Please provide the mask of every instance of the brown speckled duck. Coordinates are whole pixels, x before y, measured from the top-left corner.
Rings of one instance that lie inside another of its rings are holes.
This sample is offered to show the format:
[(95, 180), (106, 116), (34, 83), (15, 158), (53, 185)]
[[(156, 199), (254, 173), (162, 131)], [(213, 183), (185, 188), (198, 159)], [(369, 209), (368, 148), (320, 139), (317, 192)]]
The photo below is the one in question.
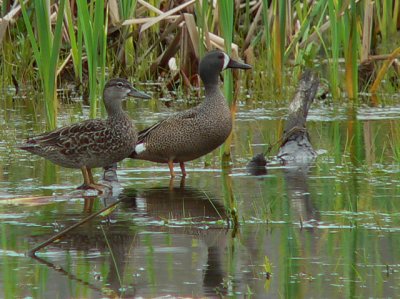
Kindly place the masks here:
[(128, 96), (145, 99), (151, 98), (148, 95), (137, 90), (125, 79), (111, 79), (105, 86), (103, 96), (104, 103), (109, 117), (105, 120), (101, 119), (93, 119), (60, 128), (28, 139), (20, 148), (45, 158), (61, 166), (69, 168), (80, 168), (84, 178), (84, 184), (79, 188), (88, 189), (94, 189), (102, 191), (101, 185), (95, 183), (92, 174), (91, 169), (97, 167), (103, 167), (121, 160), (129, 156), (132, 151), (132, 146), (136, 144), (138, 134), (136, 129), (130, 118), (122, 108), (122, 101)]
[(224, 96), (219, 87), (219, 73), (228, 68), (251, 69), (250, 65), (238, 62), (232, 59), (225, 53), (221, 51), (211, 51), (204, 56), (200, 62), (199, 69), (199, 73), (205, 87), (205, 100), (199, 105), (193, 108), (173, 115), (140, 132), (134, 152), (130, 156), (131, 158), (151, 161), (161, 163), (168, 163), (171, 177), (174, 177), (173, 163), (179, 163), (183, 176), (187, 175), (186, 174), (184, 162), (196, 159), (212, 151), (222, 144), (230, 134), (232, 129), (232, 123), (231, 112)]

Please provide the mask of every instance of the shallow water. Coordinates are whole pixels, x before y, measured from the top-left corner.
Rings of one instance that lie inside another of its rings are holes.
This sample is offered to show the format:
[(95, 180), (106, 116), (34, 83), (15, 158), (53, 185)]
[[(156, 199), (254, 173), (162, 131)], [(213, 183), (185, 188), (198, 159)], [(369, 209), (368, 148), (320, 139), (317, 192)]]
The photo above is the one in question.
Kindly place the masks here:
[[(120, 186), (115, 185), (112, 193), (93, 198), (73, 189), (83, 181), (79, 171), (61, 168), (15, 148), (15, 144), (31, 133), (41, 132), (44, 127), (40, 110), (34, 109), (29, 99), (7, 100), (2, 103), (0, 138), (0, 239), (0, 297), (11, 298), (31, 297), (44, 298), (154, 297), (161, 296), (202, 297), (309, 298), (395, 298), (400, 290), (400, 187), (400, 168), (398, 163), (400, 106), (392, 105), (372, 108), (364, 105), (329, 105), (317, 101), (311, 108), (308, 125), (314, 148), (326, 151), (315, 163), (302, 167), (284, 167), (272, 162), (265, 174), (258, 176), (249, 175), (245, 167), (252, 155), (266, 150), (268, 145), (278, 139), (284, 122), (287, 104), (270, 101), (243, 103), (238, 111), (232, 153), (232, 164), (222, 170), (217, 152), (187, 164), (188, 177), (183, 181), (178, 177), (170, 181), (167, 166), (138, 161), (125, 161), (119, 164), (118, 174)], [(169, 110), (156, 100), (127, 103), (130, 114), (142, 128), (184, 106), (179, 104)], [(66, 237), (40, 251), (37, 260), (24, 255), (31, 248), (88, 215), (118, 200), (122, 200), (111, 213), (97, 217), (69, 233)], [(59, 118), (60, 125), (83, 119), (79, 103), (66, 105)], [(240, 224), (236, 230), (228, 219), (236, 210)]]

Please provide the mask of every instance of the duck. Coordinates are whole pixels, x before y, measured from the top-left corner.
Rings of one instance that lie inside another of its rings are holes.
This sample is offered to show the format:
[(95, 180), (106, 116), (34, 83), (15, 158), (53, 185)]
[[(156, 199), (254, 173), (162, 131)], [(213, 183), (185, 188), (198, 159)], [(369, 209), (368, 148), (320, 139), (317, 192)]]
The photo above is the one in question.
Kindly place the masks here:
[(139, 132), (138, 139), (130, 158), (168, 164), (170, 175), (172, 179), (175, 175), (173, 167), (175, 163), (179, 163), (183, 178), (187, 174), (185, 168), (185, 162), (193, 160), (205, 155), (223, 144), (231, 133), (232, 129), (232, 118), (229, 106), (219, 86), (219, 76), (222, 71), (229, 68), (234, 69), (251, 69), (250, 65), (232, 59), (229, 55), (222, 51), (216, 50), (207, 53), (201, 60), (199, 64), (199, 75), (204, 85), (205, 93), (205, 98), (203, 102), (195, 107), (172, 115)]
[(131, 154), (133, 147), (137, 143), (138, 133), (136, 127), (126, 112), (122, 109), (122, 103), (128, 96), (141, 99), (151, 99), (149, 95), (134, 88), (128, 80), (120, 78), (108, 80), (103, 91), (103, 101), (108, 115), (107, 119), (92, 119), (66, 126), (35, 136), (27, 138), (26, 141), (19, 145), (19, 148), (49, 160), (54, 163), (63, 167), (80, 169), (83, 175), (84, 183), (77, 189), (95, 189), (102, 193), (104, 185), (95, 183), (92, 173), (92, 168), (104, 167), (110, 164), (118, 162), (126, 158)]

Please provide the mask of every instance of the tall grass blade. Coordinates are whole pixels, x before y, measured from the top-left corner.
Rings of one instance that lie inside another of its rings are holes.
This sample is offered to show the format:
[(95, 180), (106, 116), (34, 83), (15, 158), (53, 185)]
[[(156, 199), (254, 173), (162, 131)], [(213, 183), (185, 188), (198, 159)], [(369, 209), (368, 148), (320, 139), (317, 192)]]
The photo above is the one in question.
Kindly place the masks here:
[(263, 5), (262, 10), (263, 10), (262, 14), (262, 18), (264, 26), (264, 34), (266, 53), (266, 57), (267, 65), (269, 69), (272, 69), (273, 54), (271, 50), (270, 52), (268, 49), (272, 49), (272, 41), (271, 30), (269, 20), (268, 6), (269, 2), (268, 0), (263, 0), (262, 5)]
[[(74, 73), (76, 81), (82, 82), (82, 44), (79, 39), (79, 33), (77, 33), (78, 37), (75, 35), (74, 24), (75, 26), (72, 16), (71, 8), (70, 3), (68, 0), (65, 7), (67, 26), (70, 42), (71, 52), (72, 56), (72, 60), (74, 68)], [(81, 28), (79, 26), (77, 30), (81, 32)]]
[[(128, 37), (130, 31), (134, 31), (134, 25), (124, 26), (122, 29), (122, 35), (121, 33), (122, 41), (122, 47), (117, 55), (121, 61), (124, 56), (124, 61), (127, 67), (134, 67), (136, 61), (135, 56), (134, 41), (132, 36)], [(120, 22), (134, 17), (136, 9), (137, 1), (135, 0), (129, 0), (125, 1), (118, 1), (119, 5), (119, 14), (121, 18)]]
[(339, 77), (339, 63), (338, 65), (339, 57), (339, 53), (341, 45), (341, 41), (339, 31), (339, 26), (338, 19), (340, 18), (337, 12), (338, 8), (333, 1), (328, 1), (328, 7), (331, 32), (331, 43), (330, 41), (331, 49), (331, 63), (329, 63), (330, 88), (333, 98), (335, 99), (339, 98), (340, 93), (338, 81)]
[(274, 3), (274, 10), (275, 14), (272, 31), (273, 48), (273, 66), (275, 74), (275, 80), (278, 90), (281, 90), (283, 86), (283, 63), (285, 43), (286, 11), (286, 4), (285, 0), (276, 0)]
[(348, 24), (350, 28), (348, 28), (350, 32), (348, 42), (347, 49), (345, 53), (345, 64), (346, 80), (346, 84), (348, 95), (350, 99), (356, 99), (358, 96), (358, 60), (359, 42), (357, 26), (356, 4), (355, 0), (351, 0), (351, 3), (349, 17), (349, 22)]
[[(225, 50), (229, 56), (232, 52), (232, 46), (234, 23), (233, 25), (234, 6), (234, 2), (230, 1), (218, 0), (219, 7), (219, 11), (220, 23), (222, 35), (224, 39)], [(224, 90), (225, 96), (231, 108), (232, 114), (232, 118), (234, 119), (236, 108), (236, 102), (233, 95), (233, 78), (232, 71), (226, 70), (224, 77)], [(221, 149), (222, 160), (226, 162), (230, 159), (231, 135), (224, 144)]]
[(33, 50), (35, 59), (38, 66), (41, 83), (43, 90), (47, 125), (48, 129), (54, 129), (56, 126), (57, 112), (58, 102), (56, 92), (56, 82), (57, 66), (61, 44), (62, 24), (65, 4), (65, 0), (61, 0), (59, 4), (56, 24), (54, 32), (54, 37), (51, 29), (50, 16), (50, 5), (49, 1), (44, 1), (36, 0), (34, 3), (34, 7), (38, 36), (38, 40), (37, 40), (27, 13), (26, 7), (23, 1), (20, 1), (24, 22), (28, 32), (28, 37), (31, 43)]
[[(209, 6), (208, 1), (199, 1), (197, 2), (196, 3), (196, 8), (197, 22), (199, 38), (200, 42), (199, 43), (199, 47), (198, 51), (200, 57), (203, 57), (206, 50), (205, 48), (210, 49), (211, 47), (208, 32), (208, 22)], [(204, 45), (203, 40), (206, 44), (206, 48)]]
[[(94, 118), (96, 116), (98, 104), (98, 98), (97, 79), (99, 79), (100, 88), (104, 87), (105, 75), (105, 50), (106, 52), (104, 36), (107, 29), (105, 22), (104, 11), (104, 0), (100, 1), (96, 1), (92, 0), (89, 8), (87, 3), (82, 1), (77, 1), (79, 26), (80, 24), (85, 44), (85, 50), (88, 62), (89, 84), (90, 117)], [(100, 68), (99, 74), (97, 71), (99, 66)]]

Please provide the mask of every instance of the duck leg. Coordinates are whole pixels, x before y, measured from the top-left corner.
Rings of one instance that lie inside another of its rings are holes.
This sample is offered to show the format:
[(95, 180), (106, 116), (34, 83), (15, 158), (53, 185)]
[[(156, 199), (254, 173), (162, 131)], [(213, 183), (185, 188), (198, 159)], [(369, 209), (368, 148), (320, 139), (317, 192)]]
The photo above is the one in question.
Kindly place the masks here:
[(91, 169), (92, 168), (86, 168), (87, 170), (88, 175), (90, 184), (95, 184), (93, 176)]
[(98, 193), (103, 193), (104, 186), (105, 188), (106, 186), (105, 185), (97, 184), (94, 181), (92, 173), (90, 168), (87, 168), (86, 166), (82, 166), (81, 169), (84, 179), (84, 184), (77, 188), (85, 190), (90, 189), (94, 189), (98, 191), (100, 192)]
[(83, 176), (84, 182), (83, 184), (78, 187), (77, 188), (77, 189), (81, 189), (83, 190), (87, 189), (89, 184), (90, 184), (90, 178), (88, 174), (88, 172), (86, 166), (82, 166), (84, 167), (81, 167), (81, 171)]
[(169, 160), (168, 163), (169, 168), (170, 172), (171, 179), (172, 178), (176, 177), (175, 176), (174, 170), (173, 167), (173, 161)]
[(184, 162), (180, 162), (180, 166), (182, 175), (184, 177), (186, 177), (187, 174), (185, 168)]
[(109, 188), (109, 186), (103, 184), (97, 183), (94, 180), (93, 175), (91, 169), (92, 168), (87, 168), (88, 175), (90, 180), (90, 184), (89, 186), (94, 189), (97, 190), (101, 193), (103, 193), (104, 189), (105, 188)]

